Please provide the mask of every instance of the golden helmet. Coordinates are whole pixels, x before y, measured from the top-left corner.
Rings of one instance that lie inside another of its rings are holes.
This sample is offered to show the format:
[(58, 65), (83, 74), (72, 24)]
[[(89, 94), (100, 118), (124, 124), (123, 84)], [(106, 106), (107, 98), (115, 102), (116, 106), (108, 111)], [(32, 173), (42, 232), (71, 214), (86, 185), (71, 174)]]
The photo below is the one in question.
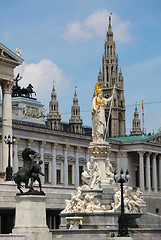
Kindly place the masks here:
[(101, 84), (100, 82), (99, 82), (95, 84), (95, 92), (97, 93), (102, 91)]

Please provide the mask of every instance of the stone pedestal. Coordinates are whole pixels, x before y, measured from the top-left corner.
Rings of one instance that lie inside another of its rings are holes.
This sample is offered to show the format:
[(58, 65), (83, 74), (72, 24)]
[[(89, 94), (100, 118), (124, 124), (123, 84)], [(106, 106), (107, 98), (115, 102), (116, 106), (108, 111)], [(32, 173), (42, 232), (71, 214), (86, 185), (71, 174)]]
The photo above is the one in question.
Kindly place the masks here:
[(16, 201), (16, 215), (15, 224), (14, 228), (12, 232), (15, 234), (25, 234), (26, 236), (26, 240), (40, 240), (44, 239), (47, 240), (51, 240), (52, 236), (46, 224), (46, 208), (45, 206), (46, 196), (36, 195), (20, 195), (15, 197)]
[(106, 169), (109, 159), (110, 147), (108, 142), (91, 142), (89, 148), (92, 152), (93, 157), (94, 155), (94, 160), (98, 163), (100, 171), (101, 171), (101, 180), (105, 180), (105, 181), (107, 180), (106, 173)]

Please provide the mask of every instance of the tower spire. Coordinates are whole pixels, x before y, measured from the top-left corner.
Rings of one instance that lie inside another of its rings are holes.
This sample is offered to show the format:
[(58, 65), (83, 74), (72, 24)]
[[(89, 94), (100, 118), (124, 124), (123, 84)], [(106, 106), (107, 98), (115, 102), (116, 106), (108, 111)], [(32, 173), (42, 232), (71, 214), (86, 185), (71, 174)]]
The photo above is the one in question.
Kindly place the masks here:
[(111, 27), (111, 16), (109, 16), (109, 27)]
[[(118, 136), (125, 135), (125, 104), (124, 93), (123, 82), (123, 78), (121, 70), (121, 68), (119, 72), (118, 56), (116, 53), (116, 49), (115, 42), (113, 39), (113, 35), (111, 23), (111, 18), (112, 14), (111, 12), (108, 16), (109, 21), (108, 24), (107, 38), (105, 42), (105, 48), (104, 46), (105, 51), (102, 60), (102, 77), (103, 93), (107, 95), (112, 96), (112, 92), (115, 84), (116, 88), (115, 89), (115, 93), (112, 106), (111, 107), (107, 105), (106, 108), (106, 117), (108, 120), (109, 113), (111, 110), (111, 115), (109, 120), (109, 124), (108, 135), (111, 136)], [(100, 83), (100, 79), (98, 79), (99, 81)]]
[(54, 85), (55, 81), (53, 81), (53, 87), (51, 95), (51, 100), (49, 104), (49, 112), (47, 116), (47, 119), (49, 124), (52, 130), (53, 129), (60, 130), (61, 126), (61, 122), (60, 124), (61, 119), (61, 115), (59, 113), (59, 105), (57, 100), (57, 96), (55, 91), (55, 87)]
[(109, 16), (109, 27), (111, 27), (111, 20), (112, 12)]
[(75, 133), (82, 134), (82, 126), (83, 122), (80, 116), (80, 108), (78, 104), (78, 100), (76, 92), (76, 88), (78, 87), (75, 87), (75, 92), (73, 100), (73, 106), (71, 108), (71, 117), (69, 121), (70, 126), (71, 130), (71, 132)]
[(55, 80), (53, 80), (53, 90), (55, 90)]
[(77, 86), (75, 86), (75, 94), (78, 94), (76, 92)]

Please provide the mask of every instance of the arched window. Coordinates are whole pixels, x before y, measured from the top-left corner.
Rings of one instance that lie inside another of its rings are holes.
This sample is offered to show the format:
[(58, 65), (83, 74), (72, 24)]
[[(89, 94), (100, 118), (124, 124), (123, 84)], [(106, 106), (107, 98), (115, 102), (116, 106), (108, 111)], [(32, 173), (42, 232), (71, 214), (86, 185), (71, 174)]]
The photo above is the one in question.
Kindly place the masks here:
[(113, 65), (111, 68), (111, 75), (113, 72)]

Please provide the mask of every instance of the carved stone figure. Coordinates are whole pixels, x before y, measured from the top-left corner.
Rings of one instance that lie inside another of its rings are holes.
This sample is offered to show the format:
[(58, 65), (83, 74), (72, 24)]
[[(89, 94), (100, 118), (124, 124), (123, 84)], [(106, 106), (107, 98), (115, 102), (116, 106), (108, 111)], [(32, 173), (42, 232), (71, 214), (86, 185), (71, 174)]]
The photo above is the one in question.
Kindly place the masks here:
[(101, 180), (101, 172), (99, 168), (98, 163), (95, 161), (93, 156), (91, 156), (90, 160), (87, 164), (87, 171), (84, 171), (82, 174), (82, 179), (85, 183), (84, 188), (95, 189), (100, 188)]
[(73, 213), (78, 212), (84, 212), (85, 206), (85, 200), (84, 202), (83, 197), (81, 193), (81, 188), (79, 187), (77, 188), (77, 192), (76, 194), (72, 194), (71, 196), (71, 200), (65, 200), (66, 204), (66, 206), (64, 210), (63, 209), (62, 213), (66, 213), (71, 212), (71, 213), (75, 212)]
[(105, 111), (105, 106), (106, 106), (108, 102), (112, 100), (112, 95), (109, 99), (103, 98), (103, 92), (101, 87), (101, 83), (96, 83), (95, 88), (95, 97), (93, 97), (92, 102), (92, 133), (93, 141), (96, 142), (100, 142), (104, 141), (105, 130), (106, 128)]
[[(29, 192), (26, 193), (32, 193), (34, 194), (38, 192), (34, 190), (33, 185), (34, 181), (38, 180), (40, 190), (39, 194), (44, 194), (41, 187), (41, 181), (39, 175), (40, 174), (44, 176), (44, 175), (41, 171), (41, 167), (39, 166), (43, 163), (42, 162), (41, 160), (39, 163), (34, 162), (31, 156), (33, 156), (34, 157), (36, 152), (30, 148), (28, 146), (22, 153), (23, 163), (24, 163), (22, 168), (16, 173), (13, 176), (13, 178), (16, 184), (17, 184), (17, 188), (19, 189), (20, 193), (24, 193), (22, 190), (22, 183), (25, 183), (25, 188), (29, 188)], [(29, 180), (31, 180), (30, 186), (29, 184)]]
[(113, 185), (115, 184), (114, 177), (114, 170), (111, 163), (110, 164), (109, 160), (106, 168), (106, 176), (109, 182)]
[(22, 53), (21, 54), (21, 49), (20, 48), (16, 48), (17, 55), (21, 57)]
[(105, 206), (103, 204), (102, 207), (100, 203), (98, 200), (95, 204), (94, 201), (94, 194), (87, 194), (84, 196), (82, 196), (81, 186), (77, 188), (77, 192), (74, 196), (74, 194), (72, 194), (71, 200), (66, 200), (66, 206), (62, 213), (71, 213), (88, 212), (103, 211), (105, 210)]
[[(126, 188), (126, 186), (124, 186), (123, 195), (124, 193), (124, 204), (125, 212), (134, 213), (140, 213), (142, 212), (140, 207), (140, 203), (143, 201), (143, 197), (142, 194), (139, 189), (135, 192), (133, 192), (133, 188), (131, 187)], [(115, 202), (111, 204), (113, 212), (114, 211), (118, 211), (120, 209), (121, 203), (121, 191), (115, 189), (114, 201)]]

